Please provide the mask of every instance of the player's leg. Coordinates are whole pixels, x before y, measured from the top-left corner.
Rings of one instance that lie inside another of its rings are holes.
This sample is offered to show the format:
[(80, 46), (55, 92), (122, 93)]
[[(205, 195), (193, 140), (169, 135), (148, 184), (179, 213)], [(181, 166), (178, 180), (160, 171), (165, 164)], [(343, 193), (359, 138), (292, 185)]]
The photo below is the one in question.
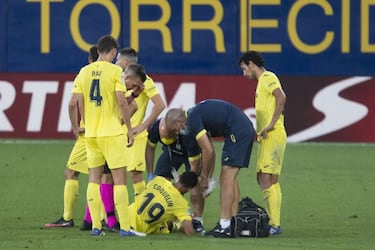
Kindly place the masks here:
[(85, 211), (85, 215), (82, 223), (80, 229), (80, 230), (84, 231), (93, 229), (92, 228), (92, 220), (88, 204), (86, 202)]
[(79, 173), (74, 171), (67, 168), (65, 171), (66, 180), (65, 180), (63, 200), (64, 200), (64, 207), (63, 216), (59, 219), (51, 223), (49, 223), (45, 224), (45, 227), (72, 227), (74, 226), (73, 215), (74, 208), (78, 197), (79, 190), (79, 186), (78, 177)]
[(286, 137), (285, 133), (269, 133), (269, 137), (261, 141), (259, 145), (257, 159), (257, 180), (262, 192), (265, 202), (265, 207), (270, 218), (269, 224), (271, 225), (270, 232), (272, 234), (277, 234), (281, 233), (280, 220), (280, 216), (282, 195), (279, 180), (286, 144)]
[[(197, 232), (203, 233), (205, 232), (203, 224), (203, 218), (204, 204), (205, 200), (202, 195), (202, 193), (198, 186), (195, 186), (190, 192), (190, 200), (191, 208), (193, 212), (193, 217), (192, 221), (194, 230)], [(185, 165), (185, 170), (187, 171), (191, 171), (196, 172), (199, 176), (200, 174), (200, 169), (192, 169), (190, 165), (188, 157), (184, 157), (178, 156), (175, 164), (178, 164), (179, 166), (183, 164)], [(200, 168), (200, 159), (197, 159), (198, 165), (197, 163), (197, 167), (199, 166)]]
[(220, 185), (221, 219), (212, 234), (216, 237), (232, 237), (231, 222), (232, 217), (237, 213), (237, 208), (239, 200), (240, 192), (237, 178), (240, 168), (248, 168), (253, 144), (253, 129), (244, 130), (242, 129), (238, 129), (224, 138), (224, 146), (222, 152), (222, 169), (220, 175)]
[(190, 191), (190, 201), (193, 213), (193, 219), (192, 221), (194, 230), (197, 232), (201, 232), (204, 233), (203, 213), (204, 209), (205, 200), (202, 195), (202, 193), (197, 186)]
[(80, 135), (76, 141), (74, 146), (68, 159), (65, 171), (65, 176), (64, 195), (63, 193), (64, 201), (64, 210), (62, 218), (52, 223), (45, 224), (46, 227), (70, 227), (74, 226), (73, 218), (74, 210), (78, 198), (79, 188), (79, 183), (78, 179), (79, 173), (83, 173), (88, 174), (88, 170), (85, 141), (84, 135)]
[(102, 202), (100, 192), (100, 185), (101, 177), (103, 170), (103, 165), (102, 165), (98, 167), (89, 168), (89, 182), (87, 190), (87, 204), (88, 204), (92, 220), (92, 230), (96, 229), (101, 230), (102, 228), (101, 220), (102, 216), (101, 217)]
[(79, 183), (78, 179), (79, 173), (66, 167), (65, 172), (65, 177), (66, 179), (64, 187), (64, 208), (63, 217), (65, 221), (68, 221), (73, 220), (73, 215), (75, 206), (78, 199), (79, 191)]
[(107, 220), (107, 226), (108, 231), (114, 232), (118, 232), (119, 228), (115, 212), (114, 197), (114, 184), (111, 171), (110, 170), (107, 165), (108, 164), (105, 164), (103, 173), (101, 181), (100, 190), (103, 203), (104, 207), (104, 213)]
[(107, 138), (104, 151), (106, 161), (111, 171), (114, 184), (114, 200), (120, 226), (120, 236), (144, 236), (144, 234), (139, 234), (130, 229), (129, 201), (127, 185), (126, 163), (126, 157), (124, 153), (126, 146), (126, 135), (120, 135)]
[(224, 238), (228, 238), (233, 237), (231, 224), (233, 203), (238, 201), (234, 200), (236, 195), (235, 194), (237, 186), (237, 182), (236, 179), (239, 171), (239, 167), (236, 167), (224, 165), (222, 168), (220, 176), (220, 197), (221, 213), (221, 217), (218, 223), (213, 229), (209, 231), (204, 234), (206, 236), (211, 236)]
[(270, 226), (276, 228), (280, 226), (280, 212), (281, 198), (282, 196), (280, 188), (279, 191), (276, 186), (278, 186), (278, 176), (271, 174), (258, 172), (257, 175), (257, 180), (262, 190), (263, 197), (265, 202), (265, 208), (270, 218), (269, 222)]
[(237, 215), (238, 211), (238, 202), (240, 199), (240, 190), (238, 180), (236, 177), (236, 181), (234, 189), (235, 190), (234, 195), (234, 201), (232, 205), (231, 214), (232, 212), (232, 217), (236, 215)]
[(104, 138), (86, 138), (86, 142), (87, 156), (89, 168), (89, 181), (87, 189), (87, 202), (89, 207), (92, 220), (92, 235), (98, 236), (102, 234), (101, 213), (102, 205), (102, 201), (100, 193), (100, 188), (101, 178), (105, 161), (103, 150), (105, 146), (105, 142)]
[(114, 198), (116, 209), (117, 210), (119, 219), (120, 227), (122, 230), (129, 231), (130, 229), (130, 218), (128, 210), (128, 205), (129, 201), (128, 194), (128, 190), (126, 184), (127, 183), (126, 176), (126, 171), (125, 167), (119, 167), (121, 168), (111, 169), (114, 182)]
[(127, 170), (130, 174), (130, 177), (132, 181), (135, 195), (137, 195), (141, 193), (146, 187), (146, 183), (143, 177), (143, 174), (146, 168), (145, 159), (145, 153), (147, 140), (147, 136), (145, 136), (141, 134), (141, 135), (135, 137), (134, 145), (133, 146), (134, 150), (130, 153), (133, 153), (129, 156), (133, 159), (129, 162), (131, 162), (127, 168)]
[(220, 196), (221, 212), (221, 216), (220, 223), (223, 228), (227, 228), (230, 224), (231, 217), (233, 216), (232, 212), (233, 204), (239, 201), (235, 201), (237, 189), (237, 176), (239, 172), (239, 168), (225, 165), (222, 169), (220, 176)]
[(145, 190), (146, 184), (145, 180), (144, 182), (143, 173), (145, 171), (141, 171), (133, 170), (131, 171), (130, 172), (130, 176), (133, 183), (134, 195), (136, 196), (139, 194), (144, 190)]

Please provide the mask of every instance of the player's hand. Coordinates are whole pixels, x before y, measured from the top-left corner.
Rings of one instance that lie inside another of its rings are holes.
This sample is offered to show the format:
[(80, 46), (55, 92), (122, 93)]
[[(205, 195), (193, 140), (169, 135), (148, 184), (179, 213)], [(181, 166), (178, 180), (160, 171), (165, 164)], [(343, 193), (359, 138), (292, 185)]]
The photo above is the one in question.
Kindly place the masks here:
[(129, 129), (127, 134), (128, 138), (128, 142), (127, 147), (131, 147), (134, 143), (134, 139), (133, 130), (131, 129)]
[(267, 139), (268, 137), (268, 132), (274, 130), (274, 127), (270, 125), (266, 127), (261, 131), (260, 135), (262, 137), (260, 138)]
[(81, 132), (80, 133), (81, 129), (82, 128), (76, 127), (72, 127), (72, 131), (76, 139), (78, 138)]
[(135, 136), (140, 133), (147, 128), (142, 124), (139, 125), (133, 128), (133, 135)]
[(208, 179), (208, 188), (202, 192), (202, 194), (203, 198), (207, 198), (212, 192), (216, 186), (217, 184), (217, 183), (216, 179), (212, 177)]
[(199, 184), (200, 193), (201, 192), (203, 197), (204, 197), (203, 193), (206, 191), (209, 185), (207, 184), (209, 184), (209, 180), (208, 177), (201, 177)]
[(132, 94), (133, 98), (137, 98), (144, 89), (144, 86), (138, 86), (134, 88)]

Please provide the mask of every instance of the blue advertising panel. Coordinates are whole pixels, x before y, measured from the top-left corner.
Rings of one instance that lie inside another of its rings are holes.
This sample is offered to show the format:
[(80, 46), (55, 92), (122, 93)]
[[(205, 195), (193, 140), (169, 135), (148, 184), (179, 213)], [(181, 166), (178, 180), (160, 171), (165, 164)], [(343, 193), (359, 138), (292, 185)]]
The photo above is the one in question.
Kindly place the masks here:
[[(98, 0), (72, 1), (64, 0), (15, 0), (7, 1), (9, 13), (6, 21), (0, 24), (2, 37), (6, 31), (7, 43), (0, 41), (2, 52), (6, 47), (6, 53), (0, 55), (1, 71), (18, 72), (75, 72), (87, 61), (87, 49), (105, 34), (111, 34), (118, 39), (121, 47), (132, 47), (139, 51), (139, 62), (146, 65), (148, 72), (162, 74), (241, 74), (237, 62), (239, 55), (248, 50), (257, 50), (263, 53), (268, 68), (282, 75), (331, 75), (374, 75), (375, 55), (375, 2), (368, 0), (310, 0), (296, 1), (266, 0), (158, 0), (153, 1), (139, 0), (135, 1), (125, 0), (102, 1)], [(7, 27), (3, 28), (5, 22)]]
[(10, 4), (8, 43), (8, 68), (10, 72), (76, 72), (79, 68), (87, 62), (87, 52), (90, 46), (96, 42), (100, 36), (111, 33), (114, 29), (114, 36), (119, 37), (119, 20), (116, 20), (118, 28), (111, 24), (108, 12), (102, 4), (96, 4), (101, 2), (118, 12), (119, 1), (91, 1), (41, 0), (15, 0), (8, 3)]
[(5, 72), (6, 70), (6, 52), (7, 54), (6, 45), (7, 25), (7, 5), (6, 1), (0, 1), (0, 72)]

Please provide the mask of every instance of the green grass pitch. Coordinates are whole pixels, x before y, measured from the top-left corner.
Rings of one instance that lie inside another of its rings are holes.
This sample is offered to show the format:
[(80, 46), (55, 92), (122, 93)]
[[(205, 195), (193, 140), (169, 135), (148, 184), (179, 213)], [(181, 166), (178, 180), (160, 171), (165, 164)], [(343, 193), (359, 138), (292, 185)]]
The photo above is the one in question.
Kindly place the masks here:
[[(282, 223), (283, 231), (282, 235), (261, 239), (244, 238), (228, 239), (205, 238), (197, 234), (191, 237), (187, 237), (180, 233), (174, 233), (170, 235), (150, 235), (144, 238), (130, 237), (121, 237), (116, 234), (107, 233), (106, 237), (93, 237), (87, 232), (80, 231), (79, 227), (84, 215), (87, 176), (80, 175), (80, 194), (79, 201), (75, 209), (75, 228), (44, 228), (43, 225), (61, 217), (63, 206), (63, 192), (65, 164), (74, 142), (69, 140), (50, 141), (2, 140), (0, 142), (0, 223), (0, 249), (149, 249), (153, 250), (176, 249), (206, 250), (237, 249), (375, 249), (375, 144), (318, 144), (312, 143), (288, 144), (282, 173), (280, 180), (283, 195), (282, 214)], [(263, 206), (263, 200), (255, 179), (255, 157), (251, 158), (250, 168), (240, 170), (239, 179), (242, 197), (249, 196)], [(206, 229), (211, 229), (219, 218), (219, 190), (217, 187), (207, 200), (204, 217)], [(221, 142), (215, 142), (217, 154), (215, 177), (219, 175)], [(255, 145), (253, 151), (253, 157), (257, 150)], [(129, 185), (129, 194), (133, 190)]]

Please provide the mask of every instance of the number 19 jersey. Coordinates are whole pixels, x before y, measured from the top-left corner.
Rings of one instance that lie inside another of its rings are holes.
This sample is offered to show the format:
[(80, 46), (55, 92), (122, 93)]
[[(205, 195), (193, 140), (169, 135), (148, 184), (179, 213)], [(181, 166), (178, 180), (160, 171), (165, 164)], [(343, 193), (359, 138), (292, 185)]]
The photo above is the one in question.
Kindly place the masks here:
[(119, 135), (125, 133), (124, 132), (121, 126), (120, 111), (117, 102), (116, 91), (126, 92), (126, 87), (122, 80), (122, 68), (110, 62), (102, 61), (97, 61), (82, 68), (74, 81), (72, 92), (73, 93), (83, 94), (84, 100), (85, 126), (85, 137), (103, 137)]
[(179, 191), (174, 186), (171, 182), (163, 177), (158, 176), (149, 182), (146, 189), (140, 194), (136, 196), (135, 202), (130, 205), (131, 221), (131, 225), (135, 231), (143, 232), (147, 234), (156, 233), (165, 233), (165, 226), (167, 222), (177, 219), (181, 222), (185, 220), (191, 221), (191, 217), (188, 213), (188, 203)]

